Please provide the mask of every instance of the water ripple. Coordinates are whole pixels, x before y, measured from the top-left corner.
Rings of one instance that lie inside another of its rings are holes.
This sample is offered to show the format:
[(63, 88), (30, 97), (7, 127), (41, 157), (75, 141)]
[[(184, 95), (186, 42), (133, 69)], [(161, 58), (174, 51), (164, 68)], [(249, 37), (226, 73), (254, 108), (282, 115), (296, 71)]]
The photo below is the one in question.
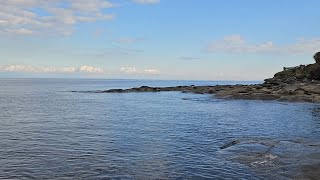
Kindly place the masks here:
[[(251, 101), (229, 101), (217, 100), (207, 95), (182, 94), (178, 92), (111, 94), (69, 93), (70, 90), (79, 89), (84, 91), (98, 89), (103, 87), (126, 88), (123, 81), (79, 81), (56, 80), (50, 83), (46, 81), (34, 80), (0, 81), (1, 86), (0, 93), (0, 179), (68, 179), (72, 178), (81, 179), (262, 179), (269, 176), (283, 178), (283, 173), (302, 172), (293, 176), (303, 178), (308, 169), (314, 168), (311, 163), (293, 167), (288, 165), (306, 154), (300, 152), (307, 152), (317, 154), (319, 149), (316, 139), (320, 139), (318, 106), (309, 104), (286, 104), (274, 102), (262, 103)], [(224, 149), (219, 148), (230, 141), (239, 141), (236, 146)], [(271, 150), (260, 156), (258, 154), (274, 142), (279, 142)], [(142, 82), (135, 82), (133, 86), (139, 86)], [(293, 148), (301, 151), (287, 151)], [(274, 166), (282, 171), (273, 170)], [(307, 158), (309, 162), (314, 162)]]

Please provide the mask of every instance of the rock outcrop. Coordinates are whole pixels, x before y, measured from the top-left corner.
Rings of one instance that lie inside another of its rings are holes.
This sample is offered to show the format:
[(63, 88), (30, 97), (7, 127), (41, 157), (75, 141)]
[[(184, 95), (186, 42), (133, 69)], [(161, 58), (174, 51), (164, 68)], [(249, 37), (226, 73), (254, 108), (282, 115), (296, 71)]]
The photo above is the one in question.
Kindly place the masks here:
[(187, 86), (165, 87), (153, 87), (143, 86), (139, 88), (123, 89), (113, 89), (99, 92), (102, 93), (119, 93), (142, 92), (178, 91), (186, 93), (207, 94), (214, 94), (216, 98), (233, 99), (264, 100), (272, 100), (296, 102), (303, 102), (320, 103), (320, 65), (319, 61), (320, 53), (316, 53), (314, 57), (317, 63), (306, 65), (301, 65), (296, 67), (286, 68), (282, 71), (275, 74), (273, 78), (267, 79), (262, 84), (248, 85), (226, 85), (204, 86)]

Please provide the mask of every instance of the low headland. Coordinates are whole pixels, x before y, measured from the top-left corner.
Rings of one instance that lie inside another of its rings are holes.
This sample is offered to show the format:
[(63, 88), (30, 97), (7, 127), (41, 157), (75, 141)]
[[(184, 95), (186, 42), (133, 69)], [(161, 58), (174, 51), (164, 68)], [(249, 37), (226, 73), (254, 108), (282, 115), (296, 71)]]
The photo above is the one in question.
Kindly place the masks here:
[(187, 86), (163, 87), (154, 87), (142, 86), (137, 88), (125, 89), (112, 89), (104, 91), (100, 91), (100, 93), (120, 93), (143, 92), (151, 92), (174, 91), (179, 91), (187, 93), (206, 94), (213, 94), (216, 98), (231, 99), (263, 100), (274, 100), (292, 102), (303, 102), (320, 103), (320, 51), (314, 55), (316, 63), (307, 65), (302, 65), (294, 67), (284, 67), (283, 71), (276, 73), (273, 78), (265, 79), (263, 84), (243, 85), (226, 85), (204, 86), (193, 86), (195, 85)]

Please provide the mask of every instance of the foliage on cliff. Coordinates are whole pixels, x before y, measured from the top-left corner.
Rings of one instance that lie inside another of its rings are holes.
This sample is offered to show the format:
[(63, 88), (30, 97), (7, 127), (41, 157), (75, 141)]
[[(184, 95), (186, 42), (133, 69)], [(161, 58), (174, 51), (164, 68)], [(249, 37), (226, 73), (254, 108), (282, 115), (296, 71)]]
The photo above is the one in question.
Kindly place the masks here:
[(281, 82), (290, 83), (294, 83), (297, 81), (305, 81), (320, 80), (320, 64), (316, 63), (314, 64), (312, 64), (304, 66), (305, 65), (300, 66), (287, 70), (282, 71), (275, 74), (273, 78), (270, 79), (275, 80)]
[(296, 67), (288, 68), (284, 68), (284, 70), (275, 74), (273, 78), (267, 79), (266, 78), (266, 83), (275, 84), (283, 84), (281, 83), (292, 84), (301, 82), (304, 83), (304, 82), (319, 81), (320, 79), (320, 52), (319, 52), (314, 55), (315, 62), (317, 63), (306, 65), (301, 65)]
[(314, 56), (314, 61), (315, 59), (316, 63), (320, 63), (320, 52), (317, 52)]

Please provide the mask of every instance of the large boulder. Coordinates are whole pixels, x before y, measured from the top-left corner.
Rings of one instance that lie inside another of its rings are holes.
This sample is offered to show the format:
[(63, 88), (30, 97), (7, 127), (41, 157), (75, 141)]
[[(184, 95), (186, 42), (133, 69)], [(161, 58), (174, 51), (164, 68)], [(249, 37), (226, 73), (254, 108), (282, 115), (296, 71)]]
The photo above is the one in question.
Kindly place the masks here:
[(314, 61), (315, 59), (316, 63), (320, 63), (320, 52), (317, 52), (314, 56)]
[(320, 63), (315, 63), (317, 64), (311, 64), (306, 67), (306, 75), (308, 79), (315, 80), (320, 80)]

